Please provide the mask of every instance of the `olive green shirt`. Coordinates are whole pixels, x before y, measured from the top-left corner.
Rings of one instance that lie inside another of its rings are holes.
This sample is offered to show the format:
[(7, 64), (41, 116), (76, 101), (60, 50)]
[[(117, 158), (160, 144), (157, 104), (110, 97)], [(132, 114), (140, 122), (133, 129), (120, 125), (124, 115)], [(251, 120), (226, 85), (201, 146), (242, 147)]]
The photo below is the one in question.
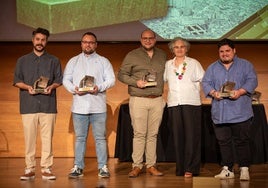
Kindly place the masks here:
[[(124, 59), (119, 71), (118, 75), (118, 79), (122, 82), (128, 85), (128, 91), (129, 95), (133, 96), (144, 97), (152, 95), (158, 96), (162, 95), (164, 83), (163, 79), (163, 75), (165, 67), (166, 59), (166, 53), (162, 50), (158, 48), (154, 48), (154, 52), (152, 58), (150, 58), (145, 50), (141, 47), (129, 52)], [(151, 70), (156, 72), (156, 80), (157, 84), (158, 85), (144, 88), (138, 88), (136, 82), (141, 79)]]

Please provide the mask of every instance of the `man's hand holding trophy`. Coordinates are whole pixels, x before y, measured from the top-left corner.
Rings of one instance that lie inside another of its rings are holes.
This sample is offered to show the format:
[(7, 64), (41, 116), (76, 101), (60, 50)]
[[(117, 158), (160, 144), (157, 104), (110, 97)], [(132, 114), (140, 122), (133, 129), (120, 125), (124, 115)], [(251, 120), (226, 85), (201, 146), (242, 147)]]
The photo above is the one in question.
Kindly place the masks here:
[(233, 82), (228, 81), (222, 85), (220, 91), (220, 95), (222, 98), (231, 97), (232, 97), (234, 93), (233, 92), (235, 85), (235, 83)]
[(47, 94), (48, 90), (47, 92), (47, 89), (49, 78), (43, 76), (39, 76), (41, 77), (35, 81), (33, 87), (33, 92), (31, 93), (36, 94)]
[(148, 71), (143, 77), (142, 79), (145, 83), (146, 81), (145, 86), (145, 87), (149, 87), (156, 86), (157, 84), (157, 80), (156, 82), (157, 75), (156, 71), (152, 70)]
[(89, 93), (93, 94), (98, 92), (98, 88), (97, 87), (95, 84), (95, 78), (93, 76), (85, 75), (82, 80), (81, 80), (78, 88), (76, 88), (76, 93), (80, 95), (85, 95), (83, 94)]
[(209, 94), (215, 99), (220, 100), (224, 98), (230, 98), (234, 97), (235, 91), (234, 92), (235, 83), (230, 81), (228, 81), (222, 85), (220, 89), (220, 91), (216, 91), (216, 90), (213, 91)]

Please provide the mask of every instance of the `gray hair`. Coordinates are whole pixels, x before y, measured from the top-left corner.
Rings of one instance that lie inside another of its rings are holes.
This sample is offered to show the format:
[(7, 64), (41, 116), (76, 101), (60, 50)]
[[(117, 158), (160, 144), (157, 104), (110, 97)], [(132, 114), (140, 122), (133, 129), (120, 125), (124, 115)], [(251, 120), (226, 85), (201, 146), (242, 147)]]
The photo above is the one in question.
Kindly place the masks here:
[(182, 41), (186, 47), (187, 51), (187, 53), (190, 49), (190, 43), (185, 39), (181, 37), (175, 37), (175, 38), (171, 40), (168, 44), (168, 46), (172, 53), (173, 53), (173, 49), (175, 42), (180, 41)]

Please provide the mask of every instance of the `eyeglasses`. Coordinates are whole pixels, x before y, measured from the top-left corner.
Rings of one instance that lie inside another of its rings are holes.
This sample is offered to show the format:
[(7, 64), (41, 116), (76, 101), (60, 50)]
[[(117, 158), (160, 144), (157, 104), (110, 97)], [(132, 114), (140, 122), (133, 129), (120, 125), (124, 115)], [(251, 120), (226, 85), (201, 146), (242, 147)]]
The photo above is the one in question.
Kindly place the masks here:
[(182, 49), (186, 48), (186, 46), (174, 46), (173, 49)]
[(86, 44), (93, 45), (97, 43), (93, 41), (82, 41), (81, 40), (82, 44)]
[(148, 41), (152, 40), (155, 40), (155, 37), (144, 37), (140, 38), (144, 41), (150, 40)]

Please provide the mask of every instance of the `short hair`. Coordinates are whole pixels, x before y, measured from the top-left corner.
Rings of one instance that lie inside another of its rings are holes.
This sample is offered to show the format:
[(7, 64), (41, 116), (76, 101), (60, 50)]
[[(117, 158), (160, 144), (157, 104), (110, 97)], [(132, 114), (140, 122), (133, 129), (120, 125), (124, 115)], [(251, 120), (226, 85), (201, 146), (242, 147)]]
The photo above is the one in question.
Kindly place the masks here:
[(97, 37), (94, 33), (90, 32), (87, 32), (83, 34), (82, 37), (82, 38), (86, 35), (90, 35), (94, 37), (97, 43)]
[(142, 35), (145, 34), (143, 33), (148, 31), (153, 33), (154, 37), (155, 38), (156, 38), (156, 34), (153, 30), (149, 29), (146, 29), (142, 31), (140, 36), (142, 39)]
[(50, 35), (50, 34), (48, 30), (40, 27), (37, 28), (37, 29), (32, 32), (32, 36), (34, 37), (37, 33), (42, 33), (40, 34), (46, 35), (47, 39)]
[(218, 46), (218, 50), (221, 46), (227, 45), (233, 49), (235, 48), (235, 45), (233, 41), (229, 39), (225, 38), (220, 41), (219, 42), (217, 46)]
[(185, 45), (187, 50), (187, 53), (190, 49), (190, 43), (185, 39), (181, 37), (175, 37), (175, 38), (171, 40), (168, 44), (168, 46), (172, 53), (173, 51), (174, 43), (178, 41), (182, 41)]

